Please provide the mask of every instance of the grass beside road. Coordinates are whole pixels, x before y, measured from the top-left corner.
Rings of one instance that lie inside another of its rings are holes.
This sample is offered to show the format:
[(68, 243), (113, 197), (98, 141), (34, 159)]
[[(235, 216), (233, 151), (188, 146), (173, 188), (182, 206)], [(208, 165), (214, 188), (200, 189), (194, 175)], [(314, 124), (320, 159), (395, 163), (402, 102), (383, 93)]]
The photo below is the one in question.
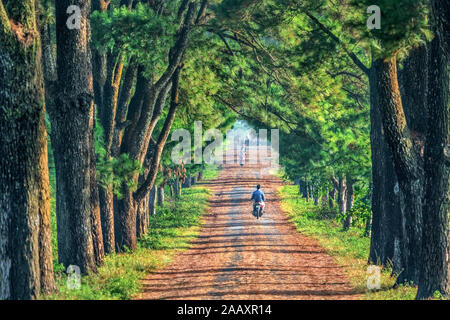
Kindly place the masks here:
[(280, 188), (278, 192), (281, 199), (281, 205), (282, 209), (287, 215), (290, 220), (296, 227), (298, 231), (317, 240), (320, 245), (326, 250), (329, 255), (333, 257), (336, 263), (344, 267), (354, 288), (363, 295), (363, 299), (374, 300), (410, 300), (415, 298), (417, 289), (409, 286), (400, 286), (392, 290), (396, 278), (391, 277), (391, 271), (387, 269), (381, 272), (381, 290), (367, 290), (367, 280), (368, 276), (367, 271), (368, 266), (367, 261), (369, 255), (370, 243), (370, 238), (364, 235), (364, 230), (354, 227), (347, 231), (343, 230), (341, 225), (334, 220), (329, 218), (324, 213), (325, 209), (320, 206), (315, 206), (312, 201), (308, 202), (298, 195), (298, 186), (286, 185)]
[[(56, 272), (58, 293), (45, 297), (45, 299), (72, 300), (95, 300), (100, 299), (105, 300), (130, 299), (141, 291), (141, 280), (146, 275), (167, 265), (179, 252), (187, 249), (191, 246), (190, 242), (198, 236), (200, 230), (201, 218), (208, 208), (208, 200), (211, 195), (209, 189), (202, 187), (194, 187), (183, 190), (181, 198), (175, 201), (168, 199), (163, 208), (157, 207), (157, 215), (150, 217), (149, 233), (138, 242), (138, 248), (135, 252), (115, 254), (107, 256), (104, 265), (99, 268), (97, 273), (82, 277), (81, 290), (68, 290), (67, 285), (67, 275), (62, 267), (57, 265), (58, 272)], [(208, 179), (215, 176), (214, 169), (208, 169)]]
[(203, 180), (201, 181), (206, 181), (213, 180), (217, 178), (219, 174), (219, 169), (217, 166), (213, 165), (206, 165), (206, 169), (203, 172)]

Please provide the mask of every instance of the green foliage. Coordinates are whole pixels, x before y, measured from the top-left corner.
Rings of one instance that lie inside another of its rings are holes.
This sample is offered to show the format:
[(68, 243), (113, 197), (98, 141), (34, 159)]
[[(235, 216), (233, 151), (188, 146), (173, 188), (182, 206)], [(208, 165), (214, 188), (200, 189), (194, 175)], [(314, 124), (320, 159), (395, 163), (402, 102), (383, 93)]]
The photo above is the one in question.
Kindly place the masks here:
[(440, 291), (438, 291), (438, 290), (434, 292), (433, 297), (434, 299), (439, 300), (445, 300), (445, 298)]
[(213, 180), (217, 178), (219, 174), (217, 167), (213, 166), (206, 165), (206, 169), (203, 172), (203, 181), (208, 181)]
[[(252, 120), (251, 124), (257, 128), (280, 128), (280, 162), (285, 168), (286, 176), (295, 179), (301, 177), (316, 184), (315, 192), (322, 194), (330, 187), (329, 180), (331, 176), (343, 176), (348, 175), (365, 183), (371, 176), (369, 103), (367, 82), (359, 69), (348, 60), (348, 56), (335, 41), (322, 31), (308, 15), (317, 16), (335, 34), (342, 34), (345, 28), (344, 12), (327, 0), (313, 3), (284, 0), (280, 1), (223, 1), (217, 6), (218, 18), (214, 21), (221, 30), (231, 30), (238, 39), (227, 36), (227, 32), (217, 31), (218, 37), (210, 37), (209, 43), (214, 43), (219, 49), (209, 51), (209, 69), (214, 71), (220, 82), (216, 95), (221, 105), (233, 107)], [(367, 62), (367, 56), (358, 48), (357, 54), (362, 61)], [(347, 37), (343, 40), (352, 42)], [(247, 43), (255, 43), (253, 47)]]
[(50, 137), (51, 131), (51, 127), (49, 117), (46, 113), (46, 126), (48, 134), (47, 136), (48, 152), (49, 179), (50, 187), (50, 201), (51, 225), (52, 245), (52, 249), (54, 268), (55, 272), (59, 269), (64, 269), (62, 265), (58, 264), (57, 236), (56, 211), (56, 175), (54, 158), (52, 146)]
[(110, 51), (123, 52), (128, 58), (135, 57), (138, 62), (146, 66), (149, 73), (157, 72), (161, 72), (167, 63), (168, 51), (173, 43), (176, 26), (173, 15), (163, 16), (156, 14), (150, 6), (138, 3), (135, 8), (130, 10), (125, 7), (117, 8), (103, 12), (95, 12), (91, 14), (92, 36), (92, 41), (96, 49), (100, 51), (106, 50)]
[[(362, 0), (351, 0), (350, 2), (353, 7), (353, 14), (348, 14), (349, 25), (354, 28), (369, 45), (375, 58), (387, 58), (396, 55), (405, 56), (409, 49), (424, 43), (425, 39), (429, 39), (431, 35), (428, 27), (429, 1), (423, 0), (398, 0), (394, 1), (386, 0)], [(381, 29), (368, 30), (366, 26), (366, 21), (369, 15), (365, 13), (369, 5), (376, 5), (380, 7), (381, 11)]]
[(99, 121), (97, 121), (94, 134), (95, 142), (95, 150), (97, 161), (97, 175), (98, 183), (105, 188), (112, 186), (115, 194), (118, 198), (122, 198), (121, 187), (124, 183), (129, 187), (131, 191), (135, 191), (137, 188), (137, 182), (133, 179), (135, 174), (142, 171), (142, 168), (139, 162), (130, 158), (128, 154), (122, 154), (117, 158), (109, 157), (104, 146), (103, 129)]
[(39, 25), (49, 24), (53, 24), (56, 20), (55, 16), (54, 9), (51, 3), (51, 0), (42, 0), (38, 2), (39, 10)]
[(365, 229), (366, 225), (370, 221), (371, 217), (371, 205), (370, 198), (368, 192), (369, 192), (368, 187), (355, 190), (355, 197), (354, 204), (353, 208), (345, 213), (339, 213), (336, 217), (336, 221), (340, 223), (345, 220), (348, 216), (352, 216), (352, 226), (359, 228), (363, 230), (363, 235), (368, 236)]

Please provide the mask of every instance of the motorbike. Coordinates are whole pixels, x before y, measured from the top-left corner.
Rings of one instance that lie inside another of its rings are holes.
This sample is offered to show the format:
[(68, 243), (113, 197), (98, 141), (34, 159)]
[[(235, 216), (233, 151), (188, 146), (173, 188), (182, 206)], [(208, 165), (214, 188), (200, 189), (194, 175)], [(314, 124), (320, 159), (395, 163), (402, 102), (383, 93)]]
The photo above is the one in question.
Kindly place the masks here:
[(264, 207), (264, 202), (255, 202), (253, 206), (253, 215), (258, 219), (262, 216)]

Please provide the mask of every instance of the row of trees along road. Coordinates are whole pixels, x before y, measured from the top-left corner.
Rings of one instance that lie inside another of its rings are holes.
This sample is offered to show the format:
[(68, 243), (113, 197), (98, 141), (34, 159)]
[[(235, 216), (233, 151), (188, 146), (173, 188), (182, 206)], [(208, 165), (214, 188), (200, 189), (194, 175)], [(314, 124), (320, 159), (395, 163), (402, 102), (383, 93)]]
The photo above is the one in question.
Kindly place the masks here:
[[(301, 192), (319, 202), (319, 197), (333, 205), (336, 192), (345, 229), (351, 225), (351, 215), (345, 213), (353, 207), (355, 193), (366, 193), (364, 201), (372, 207), (367, 229), (371, 237), (370, 263), (382, 265), (392, 264), (398, 283), (411, 282), (419, 287), (417, 298), (428, 298), (438, 291), (448, 295), (449, 210), (448, 107), (449, 46), (448, 31), (449, 5), (447, 1), (430, 0), (370, 1), (323, 1), (139, 0), (24, 0), (18, 1), (0, 0), (0, 7), (0, 258), (0, 298), (5, 299), (34, 299), (55, 289), (52, 250), (57, 250), (58, 262), (65, 266), (78, 265), (83, 273), (93, 272), (103, 263), (105, 254), (136, 249), (138, 238), (147, 232), (145, 221), (157, 198), (163, 204), (161, 188), (171, 186), (175, 197), (188, 177), (201, 171), (202, 165), (173, 166), (169, 158), (175, 142), (168, 140), (171, 130), (183, 128), (193, 133), (194, 121), (202, 121), (204, 128), (216, 127), (225, 132), (238, 116), (259, 127), (280, 127), (280, 158), (290, 178), (299, 182)], [(57, 248), (52, 248), (47, 132), (50, 139), (56, 175)], [(381, 8), (382, 29), (369, 31), (366, 26), (366, 8), (374, 3)], [(81, 9), (80, 28), (67, 28), (67, 9), (71, 4)]]

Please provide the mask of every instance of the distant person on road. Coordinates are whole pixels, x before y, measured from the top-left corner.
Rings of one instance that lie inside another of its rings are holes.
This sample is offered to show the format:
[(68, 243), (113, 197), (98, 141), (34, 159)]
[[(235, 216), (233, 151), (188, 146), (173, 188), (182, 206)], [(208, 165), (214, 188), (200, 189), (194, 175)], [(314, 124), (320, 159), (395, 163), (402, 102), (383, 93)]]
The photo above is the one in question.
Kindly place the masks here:
[(244, 144), (241, 149), (240, 158), (240, 165), (243, 166), (245, 164), (246, 150), (245, 144)]
[(263, 191), (260, 190), (261, 187), (259, 183), (256, 187), (258, 189), (256, 190), (252, 193), (251, 201), (252, 199), (254, 203), (253, 202), (254, 207), (258, 202), (261, 202), (263, 205), (263, 210), (264, 212), (265, 204), (265, 197)]

